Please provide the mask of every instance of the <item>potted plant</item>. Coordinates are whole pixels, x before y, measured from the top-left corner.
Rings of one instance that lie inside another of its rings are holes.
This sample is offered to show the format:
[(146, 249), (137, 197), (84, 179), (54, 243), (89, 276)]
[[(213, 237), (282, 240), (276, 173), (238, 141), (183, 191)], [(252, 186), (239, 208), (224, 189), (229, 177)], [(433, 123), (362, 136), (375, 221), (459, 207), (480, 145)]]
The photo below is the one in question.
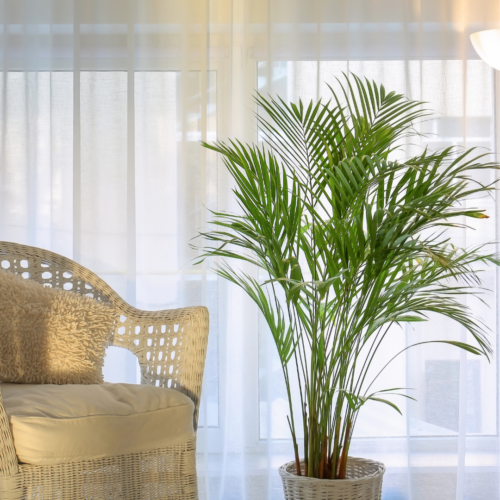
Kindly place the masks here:
[[(331, 86), (331, 100), (292, 104), (277, 98), (256, 96), (261, 145), (249, 145), (234, 141), (202, 144), (220, 154), (233, 179), (235, 195), (242, 213), (213, 213), (212, 231), (199, 233), (204, 240), (203, 258), (219, 257), (217, 274), (242, 288), (254, 300), (266, 320), (278, 350), (289, 400), (289, 423), (295, 459), (280, 469), (287, 498), (380, 499), (384, 466), (378, 462), (348, 457), (349, 449), (358, 414), (365, 401), (374, 401), (399, 409), (387, 394), (408, 395), (400, 388), (372, 392), (372, 362), (381, 351), (390, 326), (427, 320), (430, 312), (449, 317), (470, 332), (474, 345), (457, 341), (425, 339), (413, 345), (441, 342), (487, 357), (492, 352), (483, 322), (459, 300), (465, 295), (478, 295), (481, 286), (477, 263), (498, 264), (497, 258), (486, 247), (458, 248), (446, 237), (447, 227), (466, 227), (466, 218), (488, 218), (483, 210), (467, 207), (466, 199), (485, 195), (495, 187), (477, 181), (476, 171), (498, 167), (472, 151), (450, 147), (433, 153), (427, 149), (404, 161), (391, 161), (391, 153), (414, 134), (413, 122), (429, 114), (418, 101), (412, 101), (369, 80), (344, 76), (336, 92)], [(257, 268), (264, 280), (237, 270), (228, 263), (235, 260), (246, 261)], [(302, 425), (304, 444), (300, 451), (297, 436), (297, 427)], [(292, 393), (290, 382), (292, 374), (298, 379), (298, 394)], [(299, 399), (300, 415), (294, 414), (294, 397)]]

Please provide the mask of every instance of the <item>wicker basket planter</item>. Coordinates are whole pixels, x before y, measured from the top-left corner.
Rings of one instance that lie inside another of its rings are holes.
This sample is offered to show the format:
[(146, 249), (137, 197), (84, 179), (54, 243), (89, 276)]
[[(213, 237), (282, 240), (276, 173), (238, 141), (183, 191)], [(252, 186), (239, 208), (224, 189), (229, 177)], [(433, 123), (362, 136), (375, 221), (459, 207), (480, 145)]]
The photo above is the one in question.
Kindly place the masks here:
[(285, 498), (287, 500), (381, 500), (383, 475), (385, 471), (385, 467), (382, 463), (368, 459), (349, 457), (347, 464), (347, 480), (334, 480), (310, 478), (296, 475), (295, 461), (287, 463), (280, 467), (279, 472), (283, 482)]

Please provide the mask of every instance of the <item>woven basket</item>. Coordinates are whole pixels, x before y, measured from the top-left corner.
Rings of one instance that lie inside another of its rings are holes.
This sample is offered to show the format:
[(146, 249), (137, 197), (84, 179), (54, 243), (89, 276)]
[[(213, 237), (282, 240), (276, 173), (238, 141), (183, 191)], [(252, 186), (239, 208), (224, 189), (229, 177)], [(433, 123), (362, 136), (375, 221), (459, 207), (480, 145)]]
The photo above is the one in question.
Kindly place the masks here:
[(279, 472), (283, 482), (285, 498), (287, 500), (381, 500), (383, 475), (385, 471), (385, 467), (382, 463), (368, 459), (349, 457), (346, 470), (347, 479), (339, 480), (318, 479), (296, 475), (295, 461), (287, 463), (280, 467)]

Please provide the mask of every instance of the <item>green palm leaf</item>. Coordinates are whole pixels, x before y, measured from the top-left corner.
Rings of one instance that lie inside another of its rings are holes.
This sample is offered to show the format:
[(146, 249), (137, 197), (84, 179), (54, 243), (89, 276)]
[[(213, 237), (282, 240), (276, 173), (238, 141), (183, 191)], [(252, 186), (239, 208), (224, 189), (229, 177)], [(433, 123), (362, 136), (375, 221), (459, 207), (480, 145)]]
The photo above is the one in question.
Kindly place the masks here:
[[(357, 415), (366, 401), (376, 401), (401, 411), (385, 394), (410, 397), (394, 388), (369, 394), (373, 363), (382, 350), (387, 333), (392, 326), (428, 321), (431, 314), (445, 316), (470, 333), (472, 344), (454, 340), (424, 340), (414, 345), (438, 342), (489, 358), (492, 351), (487, 327), (462, 300), (470, 294), (482, 300), (481, 270), (488, 265), (499, 265), (499, 258), (485, 246), (462, 248), (453, 245), (446, 232), (449, 227), (467, 228), (467, 220), (476, 219), (478, 224), (488, 216), (480, 206), (472, 207), (469, 200), (489, 196), (496, 184), (478, 182), (477, 171), (499, 168), (473, 149), (446, 148), (439, 151), (423, 150), (419, 155), (402, 162), (391, 161), (391, 153), (413, 135), (415, 122), (429, 115), (422, 102), (413, 101), (364, 78), (343, 76), (328, 101), (288, 103), (280, 98), (256, 95), (257, 119), (264, 144), (249, 145), (236, 140), (202, 145), (219, 153), (234, 182), (234, 194), (240, 209), (238, 214), (214, 212), (210, 230), (200, 233), (204, 247), (198, 261), (211, 257), (220, 262), (215, 273), (244, 290), (258, 306), (274, 338), (283, 371), (290, 404), (289, 419), (297, 465), (299, 454), (292, 400), (298, 396), (304, 433), (304, 457), (309, 477), (345, 478), (346, 460)], [(265, 278), (261, 281), (230, 266), (229, 262), (250, 262)], [(292, 395), (289, 370), (295, 370), (299, 383), (299, 395)]]

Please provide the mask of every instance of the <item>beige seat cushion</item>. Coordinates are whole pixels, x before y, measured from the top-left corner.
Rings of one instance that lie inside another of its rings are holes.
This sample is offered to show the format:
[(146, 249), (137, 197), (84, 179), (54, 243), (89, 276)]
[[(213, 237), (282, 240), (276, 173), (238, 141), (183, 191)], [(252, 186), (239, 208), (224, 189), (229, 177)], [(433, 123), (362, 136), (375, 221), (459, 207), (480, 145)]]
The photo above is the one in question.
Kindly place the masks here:
[(0, 269), (0, 378), (1, 382), (60, 384), (94, 384), (103, 382), (102, 369), (106, 348), (109, 344), (114, 327), (116, 312), (110, 305), (72, 292), (44, 286), (30, 279), (25, 278)]
[(171, 389), (144, 385), (122, 384), (76, 385), (38, 385), (1, 383), (0, 388), (10, 423), (17, 455), (20, 462), (38, 465), (49, 465), (145, 451), (179, 444), (194, 436), (193, 425), (194, 404), (188, 396)]

